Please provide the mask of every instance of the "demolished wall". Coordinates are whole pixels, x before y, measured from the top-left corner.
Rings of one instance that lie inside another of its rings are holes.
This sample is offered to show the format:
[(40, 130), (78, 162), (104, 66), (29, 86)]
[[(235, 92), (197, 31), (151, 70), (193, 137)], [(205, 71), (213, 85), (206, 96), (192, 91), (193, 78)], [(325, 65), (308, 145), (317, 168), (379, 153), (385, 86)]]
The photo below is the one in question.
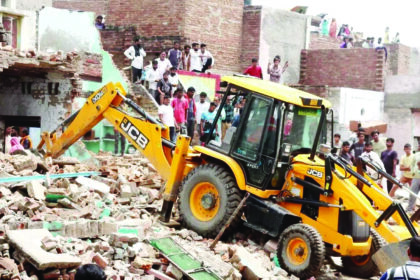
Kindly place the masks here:
[(342, 41), (337, 38), (333, 38), (329, 36), (323, 35), (318, 32), (313, 32), (310, 34), (310, 38), (309, 49), (339, 49), (340, 47), (341, 42)]
[[(0, 110), (2, 115), (13, 116), (39, 116), (41, 119), (41, 131), (50, 131), (56, 128), (59, 123), (63, 121), (68, 111), (67, 108), (71, 105), (70, 94), (72, 87), (71, 82), (62, 74), (50, 73), (44, 78), (22, 76), (8, 77), (2, 76), (0, 80), (0, 94), (3, 101), (0, 105)], [(52, 91), (48, 89), (50, 82), (53, 86)]]

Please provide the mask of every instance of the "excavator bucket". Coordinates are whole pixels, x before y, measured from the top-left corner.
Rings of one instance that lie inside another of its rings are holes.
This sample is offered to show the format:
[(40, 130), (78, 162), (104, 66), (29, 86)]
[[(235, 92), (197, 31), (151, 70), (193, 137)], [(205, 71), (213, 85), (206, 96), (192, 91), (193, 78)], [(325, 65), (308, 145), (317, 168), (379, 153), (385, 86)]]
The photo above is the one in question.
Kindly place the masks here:
[(407, 250), (409, 247), (410, 239), (404, 241), (392, 243), (382, 247), (372, 256), (373, 261), (374, 261), (381, 273), (385, 272), (389, 268), (403, 265), (408, 260)]

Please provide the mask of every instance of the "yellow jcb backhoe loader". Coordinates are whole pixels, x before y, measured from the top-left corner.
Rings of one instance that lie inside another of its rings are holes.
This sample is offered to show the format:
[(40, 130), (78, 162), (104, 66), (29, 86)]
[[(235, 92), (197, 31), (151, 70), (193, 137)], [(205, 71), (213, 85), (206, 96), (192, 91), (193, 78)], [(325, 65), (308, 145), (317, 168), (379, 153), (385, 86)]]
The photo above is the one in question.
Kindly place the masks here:
[[(332, 133), (327, 138), (327, 119), (333, 115), (329, 101), (316, 96), (271, 82), (246, 77), (228, 76), (222, 78), (222, 87), (226, 88), (219, 110), (209, 128), (204, 146), (191, 146), (189, 137), (180, 135), (175, 144), (169, 140), (169, 129), (145, 112), (136, 104), (126, 97), (126, 93), (120, 84), (109, 83), (91, 95), (81, 109), (62, 124), (56, 131), (43, 133), (39, 149), (45, 145), (47, 156), (56, 157), (103, 119), (107, 119), (141, 152), (146, 156), (166, 181), (161, 220), (169, 221), (174, 203), (178, 198), (181, 218), (184, 225), (204, 236), (213, 237), (222, 229), (247, 193), (242, 215), (237, 215), (230, 228), (234, 227), (243, 217), (246, 226), (279, 239), (277, 254), (282, 268), (300, 278), (305, 278), (318, 275), (326, 256), (341, 256), (344, 268), (348, 274), (366, 278), (379, 273), (370, 256), (384, 244), (398, 242), (417, 235), (418, 223), (410, 221), (400, 205), (392, 201), (382, 189), (361, 170), (349, 166), (341, 158), (331, 154), (325, 144)], [(231, 127), (221, 134), (222, 111), (228, 97), (235, 103), (241, 99), (244, 105)], [(119, 105), (123, 102), (139, 114), (131, 115), (123, 111)], [(386, 221), (392, 217), (392, 225)]]

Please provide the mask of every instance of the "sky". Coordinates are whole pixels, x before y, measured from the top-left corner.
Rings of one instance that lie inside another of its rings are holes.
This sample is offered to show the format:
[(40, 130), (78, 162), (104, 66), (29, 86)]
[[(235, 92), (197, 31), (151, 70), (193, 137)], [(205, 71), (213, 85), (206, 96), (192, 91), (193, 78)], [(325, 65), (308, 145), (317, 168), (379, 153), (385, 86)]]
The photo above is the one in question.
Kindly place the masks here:
[(353, 27), (355, 32), (363, 32), (363, 37), (384, 37), (385, 27), (389, 26), (390, 30), (390, 41), (398, 31), (400, 35), (400, 42), (411, 47), (420, 47), (420, 38), (418, 30), (420, 25), (420, 21), (419, 12), (420, 2), (409, 0), (388, 1), (370, 0), (353, 0), (349, 1), (331, 0), (252, 0), (252, 5), (260, 5), (274, 7), (289, 10), (296, 6), (308, 6), (307, 15), (316, 15), (322, 13), (328, 13), (328, 16), (336, 19), (339, 25), (346, 23)]

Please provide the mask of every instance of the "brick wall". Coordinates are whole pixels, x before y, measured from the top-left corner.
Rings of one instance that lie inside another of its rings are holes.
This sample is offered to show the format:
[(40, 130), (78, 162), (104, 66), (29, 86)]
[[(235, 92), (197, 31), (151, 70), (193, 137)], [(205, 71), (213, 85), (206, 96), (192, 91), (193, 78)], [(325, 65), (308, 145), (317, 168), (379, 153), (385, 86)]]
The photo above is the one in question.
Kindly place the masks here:
[(239, 71), (239, 61), (241, 50), (242, 23), (244, 0), (215, 0), (211, 1), (199, 0), (194, 1), (185, 1), (185, 14), (189, 16), (185, 17), (184, 35), (188, 42), (196, 41), (205, 42), (209, 51), (213, 54), (215, 61), (214, 69), (229, 71)]
[(53, 0), (53, 7), (57, 8), (73, 10), (87, 11), (96, 12), (94, 13), (98, 15), (101, 14), (105, 14), (105, 16), (108, 12), (108, 4), (109, 0)]
[(388, 44), (384, 46), (387, 48), (388, 56), (386, 67), (386, 75), (405, 75), (410, 74), (410, 68), (411, 48), (401, 44)]
[(385, 71), (384, 58), (384, 52), (373, 49), (366, 49), (352, 48), (354, 49), (302, 50), (301, 55), (301, 64), (300, 79), (299, 83), (305, 85), (326, 85), (334, 87), (347, 87), (359, 89), (364, 89), (382, 91), (384, 88), (384, 75)]
[(326, 85), (301, 85), (297, 84), (293, 85), (294, 84), (289, 84), (290, 87), (294, 88), (307, 92), (314, 94), (323, 98), (327, 98), (328, 100), (328, 93), (329, 87)]
[(312, 33), (311, 32), (310, 37), (309, 49), (336, 49), (340, 48), (340, 44), (341, 42), (339, 39), (330, 37), (331, 36), (325, 36), (318, 33)]
[(260, 43), (261, 21), (261, 6), (245, 6), (243, 15), (242, 36), (241, 68), (242, 70), (249, 66), (253, 57), (258, 58), (259, 56)]
[[(168, 49), (173, 46), (173, 41), (180, 41), (181, 45), (195, 41), (204, 42), (208, 45), (208, 50), (213, 54), (216, 62), (214, 68), (218, 70), (239, 71), (239, 60), (241, 48), (243, 0), (217, 0), (213, 1), (197, 0), (193, 1), (181, 0), (101, 0), (97, 1), (91, 0), (54, 0), (53, 7), (89, 11), (106, 15), (106, 28), (112, 31), (102, 31), (102, 41), (104, 48), (114, 54), (120, 53), (131, 44), (133, 35), (141, 35), (146, 52), (150, 55), (145, 60), (153, 58), (156, 53)], [(124, 63), (122, 55), (116, 55), (113, 60), (120, 66)], [(135, 31), (127, 35), (126, 29), (130, 27)]]
[(145, 37), (156, 36), (172, 36), (181, 35), (183, 31), (185, 12), (185, 1), (171, 0), (108, 0), (108, 7), (112, 7), (109, 11), (107, 21), (110, 25), (123, 26), (131, 25), (136, 27), (140, 35)]

